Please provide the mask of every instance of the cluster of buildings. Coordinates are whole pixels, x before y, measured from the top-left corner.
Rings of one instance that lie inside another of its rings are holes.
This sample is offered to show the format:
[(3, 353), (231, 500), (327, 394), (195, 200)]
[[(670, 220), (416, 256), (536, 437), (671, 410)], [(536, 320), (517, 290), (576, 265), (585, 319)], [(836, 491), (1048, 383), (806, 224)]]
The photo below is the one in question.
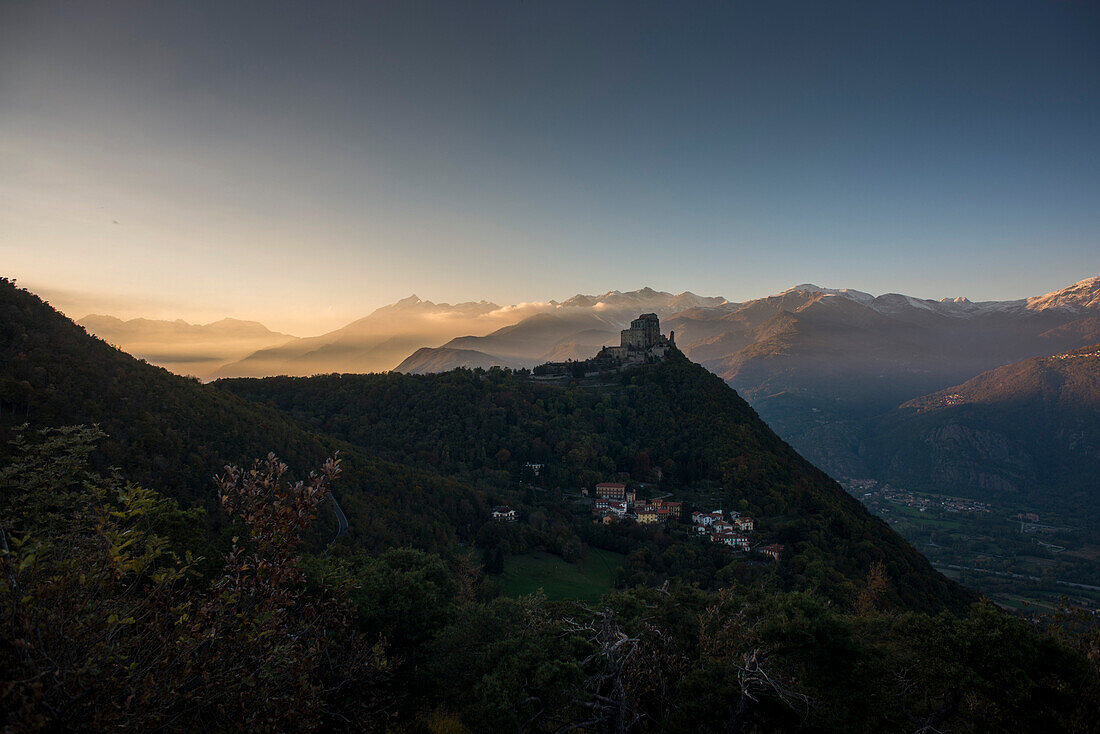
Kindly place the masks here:
[(699, 512), (692, 512), (692, 523), (697, 533), (709, 536), (712, 541), (725, 544), (737, 550), (749, 550), (749, 536), (754, 528), (754, 523), (752, 518), (733, 511), (729, 512), (729, 521), (720, 509), (709, 513)]
[(945, 497), (940, 499), (940, 506), (944, 511), (949, 512), (991, 513), (991, 506), (987, 503), (981, 502), (967, 498)]
[(882, 500), (895, 504), (925, 512), (931, 509), (940, 509), (947, 512), (987, 513), (992, 512), (989, 504), (966, 498), (948, 497), (934, 497), (894, 488), (886, 484), (881, 493)]
[[(711, 541), (727, 545), (735, 550), (742, 551), (751, 550), (749, 537), (754, 529), (754, 522), (751, 517), (742, 515), (735, 511), (730, 511), (728, 519), (720, 509), (710, 512), (693, 512), (691, 517), (694, 528), (701, 535), (710, 537)], [(785, 547), (781, 544), (770, 544), (763, 546), (756, 546), (756, 551), (779, 562)]]
[[(631, 521), (642, 525), (655, 524), (682, 517), (684, 503), (660, 498), (637, 500), (636, 491), (625, 483), (605, 482), (596, 485), (593, 512), (597, 522), (608, 524), (619, 521)], [(736, 550), (750, 551), (750, 536), (754, 530), (754, 519), (734, 511), (723, 513), (720, 509), (712, 512), (691, 512), (691, 520), (696, 532), (710, 538), (712, 542), (722, 543)], [(493, 520), (499, 522), (515, 522), (517, 518), (515, 510), (507, 506), (500, 505), (491, 508)], [(779, 561), (784, 549), (780, 543), (764, 546), (758, 546), (754, 550)]]
[(637, 500), (635, 490), (627, 488), (626, 483), (598, 483), (595, 488), (595, 499), (593, 511), (598, 520), (609, 523), (615, 520), (632, 520), (640, 524), (655, 524), (673, 518), (680, 518), (682, 513), (682, 502), (654, 499), (642, 501)]
[[(698, 534), (709, 537), (711, 541), (727, 545), (735, 550), (744, 551), (750, 550), (750, 536), (754, 529), (754, 522), (751, 517), (742, 515), (735, 511), (730, 511), (728, 519), (720, 509), (710, 512), (693, 512), (691, 516), (693, 526)], [(755, 547), (756, 551), (779, 561), (784, 549), (782, 543)]]
[(846, 490), (877, 511), (888, 512), (886, 508), (882, 507), (882, 503), (889, 503), (925, 512), (932, 510), (939, 510), (950, 513), (990, 513), (992, 509), (990, 504), (967, 498), (926, 495), (894, 487), (887, 483), (880, 486), (875, 479), (849, 479), (842, 483)]

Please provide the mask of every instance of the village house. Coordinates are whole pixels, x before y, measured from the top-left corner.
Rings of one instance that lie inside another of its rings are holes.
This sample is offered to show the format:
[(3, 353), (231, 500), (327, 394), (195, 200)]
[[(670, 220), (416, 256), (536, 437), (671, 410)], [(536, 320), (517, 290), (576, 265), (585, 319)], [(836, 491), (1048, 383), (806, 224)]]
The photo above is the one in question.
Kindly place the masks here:
[[(715, 513), (693, 512), (691, 517), (694, 525), (709, 526), (715, 519)], [(722, 520), (721, 513), (718, 513), (718, 519)]]
[(737, 530), (741, 532), (752, 532), (754, 528), (753, 518), (747, 516), (733, 517), (732, 523)]
[(733, 525), (723, 520), (717, 520), (711, 523), (711, 531), (716, 534), (733, 531)]
[(712, 535), (712, 540), (716, 542), (721, 542), (737, 550), (747, 550), (749, 546), (749, 539), (745, 536), (732, 531), (726, 531)]
[(620, 500), (600, 498), (595, 500), (593, 507), (593, 513), (597, 515), (606, 515), (611, 514), (621, 518), (626, 515), (628, 508), (627, 502)]
[(603, 483), (598, 483), (595, 488), (596, 497), (621, 500), (626, 500), (626, 485), (621, 483), (612, 483), (607, 482)]
[(772, 544), (759, 549), (759, 552), (770, 557), (774, 560), (778, 562), (783, 552), (784, 548), (783, 544)]
[(496, 506), (491, 509), (493, 521), (502, 522), (514, 522), (517, 520), (515, 510), (507, 506)]
[(660, 498), (649, 500), (646, 504), (652, 507), (657, 511), (659, 516), (664, 517), (673, 517), (680, 518), (682, 510), (682, 502), (666, 501)]
[(643, 507), (643, 508), (636, 510), (636, 516), (639, 524), (653, 524), (658, 522), (658, 515), (656, 509), (649, 507)]

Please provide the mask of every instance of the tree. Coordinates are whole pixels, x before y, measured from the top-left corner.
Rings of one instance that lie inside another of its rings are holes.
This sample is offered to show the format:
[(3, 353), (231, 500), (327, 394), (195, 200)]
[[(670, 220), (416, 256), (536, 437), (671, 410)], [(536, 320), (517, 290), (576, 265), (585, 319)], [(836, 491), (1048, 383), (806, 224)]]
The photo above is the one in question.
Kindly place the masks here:
[(77, 426), (17, 438), (15, 461), (0, 472), (0, 614), (4, 627), (0, 648), (0, 724), (8, 729), (121, 730), (231, 728), (272, 731), (294, 728), (371, 727), (382, 704), (376, 687), (386, 668), (380, 645), (356, 632), (353, 610), (340, 589), (307, 589), (298, 563), (296, 547), (340, 470), (334, 458), (306, 482), (284, 483), (285, 466), (272, 455), (248, 472), (230, 466), (219, 482), (222, 502), (242, 530), (224, 559), (222, 573), (211, 582), (198, 576), (194, 554), (174, 546), (157, 528), (189, 522), (201, 525), (202, 510), (182, 510), (153, 491), (92, 472), (86, 462), (102, 431)]
[(871, 567), (862, 589), (858, 593), (854, 609), (861, 616), (869, 616), (876, 611), (880, 598), (889, 586), (885, 568), (881, 562), (874, 562)]

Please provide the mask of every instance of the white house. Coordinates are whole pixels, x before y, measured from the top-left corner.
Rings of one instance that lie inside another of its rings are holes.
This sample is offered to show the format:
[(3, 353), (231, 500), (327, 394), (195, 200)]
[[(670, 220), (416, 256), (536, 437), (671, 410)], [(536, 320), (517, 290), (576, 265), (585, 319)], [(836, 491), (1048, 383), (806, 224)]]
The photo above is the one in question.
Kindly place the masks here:
[(730, 533), (726, 541), (728, 545), (737, 550), (748, 550), (749, 546), (749, 540), (746, 536), (733, 532), (735, 533)]
[(719, 542), (727, 545), (736, 550), (748, 550), (748, 538), (732, 531), (725, 531), (720, 533), (716, 533), (711, 537), (715, 542)]
[(608, 511), (620, 517), (622, 517), (626, 515), (628, 507), (626, 501), (622, 500), (608, 500)]

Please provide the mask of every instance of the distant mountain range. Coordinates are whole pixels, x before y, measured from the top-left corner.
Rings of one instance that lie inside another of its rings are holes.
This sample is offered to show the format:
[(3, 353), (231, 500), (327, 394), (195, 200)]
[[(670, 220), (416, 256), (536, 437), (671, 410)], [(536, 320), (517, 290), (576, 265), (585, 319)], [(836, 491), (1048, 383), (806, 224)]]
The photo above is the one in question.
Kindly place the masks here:
[[(835, 604), (853, 596), (878, 560), (891, 580), (890, 594), (903, 608), (921, 610), (964, 609), (974, 595), (944, 578), (898, 535), (778, 438), (736, 393), (711, 374), (677, 354), (635, 377), (630, 390), (618, 388), (576, 396), (565, 386), (548, 385), (499, 372), (487, 381), (463, 372), (432, 377), (393, 374), (223, 381), (201, 385), (141, 362), (89, 335), (35, 296), (0, 277), (0, 463), (13, 454), (11, 438), (29, 423), (33, 428), (95, 423), (107, 433), (94, 458), (102, 468), (115, 467), (125, 478), (186, 502), (212, 502), (214, 476), (228, 462), (242, 464), (271, 450), (296, 468), (314, 466), (337, 450), (341, 455), (340, 503), (351, 523), (344, 543), (359, 551), (406, 547), (465, 553), (494, 529), (487, 499), (507, 493), (518, 507), (524, 492), (514, 493), (527, 461), (538, 460), (565, 486), (586, 486), (630, 468), (641, 453), (682, 476), (678, 487), (707, 483), (727, 507), (736, 505), (769, 523), (756, 536), (786, 545), (783, 579), (768, 571), (767, 583), (831, 594)], [(632, 415), (611, 432), (605, 424), (607, 415)], [(692, 550), (679, 555), (690, 565), (703, 556)]]
[[(1023, 300), (974, 303), (964, 298), (933, 301), (896, 294), (877, 296), (851, 289), (829, 289), (805, 283), (773, 296), (741, 303), (686, 293), (677, 296), (648, 289), (626, 293), (616, 291), (599, 296), (578, 296), (483, 336), (462, 336), (446, 342), (439, 349), (467, 351), (450, 363), (431, 350), (420, 350), (397, 366), (397, 371), (417, 373), (458, 367), (476, 351), (480, 362), (537, 364), (548, 359), (585, 358), (618, 338), (618, 331), (643, 310), (659, 313), (665, 329), (675, 330), (680, 349), (741, 389), (769, 395), (784, 391), (783, 373), (811, 368), (821, 380), (821, 370), (857, 375), (862, 383), (869, 371), (878, 376), (885, 368), (892, 381), (904, 376), (904, 386), (888, 387), (887, 405), (899, 395), (913, 396), (1010, 361), (1088, 343), (1100, 334), (1100, 286), (1094, 277), (1057, 292)], [(759, 375), (760, 360), (781, 360), (767, 365), (768, 378)], [(794, 377), (801, 387), (806, 381), (803, 375)]]
[(691, 293), (672, 294), (651, 289), (576, 296), (563, 301), (534, 302), (505, 306), (486, 301), (447, 304), (408, 297), (334, 331), (305, 339), (270, 331), (258, 323), (228, 319), (208, 325), (91, 315), (78, 322), (92, 333), (157, 365), (203, 378), (387, 371), (417, 373), (445, 371), (461, 366), (533, 366), (541, 362), (588, 358), (606, 344), (617, 343), (619, 331), (641, 312), (656, 312), (666, 329), (674, 330), (681, 349), (754, 399), (786, 395), (793, 381), (800, 392), (823, 380), (833, 388), (831, 373), (859, 377), (861, 398), (881, 407), (964, 380), (984, 370), (1039, 354), (1050, 354), (1100, 340), (1100, 287), (1095, 277), (1059, 291), (1016, 301), (972, 302), (965, 298), (928, 300), (897, 294), (875, 296), (861, 291), (804, 284), (772, 296), (740, 303)]
[[(222, 377), (380, 372), (396, 369), (406, 358), (425, 347), (447, 351), (422, 354), (423, 365), (431, 371), (446, 371), (458, 366), (530, 366), (541, 358), (566, 359), (590, 356), (641, 312), (650, 311), (665, 316), (691, 308), (718, 307), (727, 303), (724, 298), (706, 298), (688, 292), (677, 295), (646, 289), (625, 293), (614, 291), (597, 296), (579, 294), (564, 301), (535, 302), (504, 306), (486, 301), (453, 304), (425, 301), (414, 295), (383, 307), (339, 329), (316, 337), (300, 338), (269, 331), (258, 323), (228, 320), (198, 327), (179, 321), (134, 320), (125, 322), (109, 316), (88, 316), (78, 322), (91, 333), (131, 353), (176, 372), (211, 379)], [(230, 334), (227, 325), (248, 325)]]
[[(837, 477), (886, 477), (915, 486), (934, 487), (949, 480), (955, 492), (1017, 491), (1034, 473), (991, 470), (993, 453), (980, 462), (984, 467), (934, 475), (919, 468), (927, 456), (902, 449), (903, 435), (916, 431), (908, 440), (925, 441), (934, 415), (953, 416), (960, 406), (944, 404), (942, 394), (969, 394), (968, 381), (989, 371), (1035, 358), (1068, 353), (1100, 342), (1100, 278), (1093, 277), (1054, 292), (1020, 300), (973, 302), (965, 298), (930, 300), (892, 293), (875, 296), (862, 291), (803, 284), (768, 297), (742, 302), (684, 292), (677, 295), (652, 289), (577, 296), (564, 300), (503, 306), (485, 301), (441, 305), (411, 296), (328, 334), (301, 340), (271, 333), (258, 324), (229, 321), (197, 328), (178, 322), (124, 322), (92, 316), (82, 321), (88, 330), (146, 359), (205, 377), (300, 375), (394, 370), (407, 373), (439, 373), (459, 367), (531, 367), (541, 362), (588, 358), (606, 344), (618, 343), (618, 333), (641, 312), (656, 312), (662, 319), (662, 331), (675, 331), (678, 348), (737, 389), (779, 434), (815, 463)], [(199, 353), (213, 357), (215, 349), (200, 350), (203, 336), (238, 326), (235, 348), (267, 341), (256, 349), (217, 364), (190, 358)], [(1069, 415), (1069, 403), (1051, 404), (1055, 415)], [(150, 334), (157, 334), (166, 346), (158, 351)]]
[(172, 321), (137, 318), (125, 321), (112, 316), (92, 314), (85, 317), (77, 322), (89, 332), (133, 355), (182, 375), (209, 377), (221, 366), (244, 358), (258, 350), (296, 340), (294, 336), (271, 331), (258, 322), (227, 318), (210, 324), (198, 325), (181, 320)]

